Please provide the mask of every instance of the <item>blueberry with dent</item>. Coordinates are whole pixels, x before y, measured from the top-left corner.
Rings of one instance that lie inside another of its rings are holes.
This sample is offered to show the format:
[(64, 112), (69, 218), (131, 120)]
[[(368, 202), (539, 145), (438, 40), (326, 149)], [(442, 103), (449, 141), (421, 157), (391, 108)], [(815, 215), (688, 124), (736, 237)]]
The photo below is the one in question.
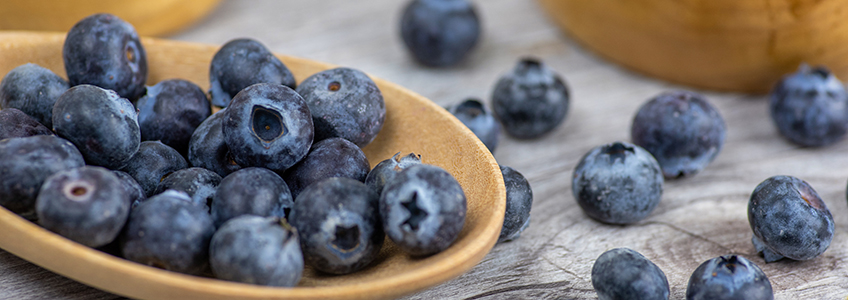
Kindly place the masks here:
[(384, 234), (378, 211), (378, 196), (362, 182), (348, 178), (333, 177), (312, 184), (297, 197), (289, 219), (292, 225), (297, 228), (305, 260), (309, 264), (320, 271), (333, 274), (347, 274), (363, 269), (377, 258), (384, 240)]
[(465, 222), (467, 206), (466, 198), (461, 186), (451, 174), (437, 166), (422, 164), (411, 166), (398, 174), (386, 184), (380, 198), (380, 213), (384, 230), (390, 239), (405, 252), (413, 256), (428, 256), (445, 250), (456, 240)]
[(130, 208), (130, 201), (123, 189), (117, 176), (109, 170), (101, 167), (91, 166), (77, 168), (58, 172), (47, 178), (40, 190), (35, 206), (39, 225), (69, 239), (89, 247), (99, 247), (110, 243), (117, 237), (127, 220)]
[(334, 137), (340, 137), (348, 140), (360, 147), (365, 147), (375, 138), (382, 128), (385, 120), (386, 110), (384, 100), (381, 92), (375, 83), (364, 73), (358, 70), (349, 68), (335, 68), (314, 74), (304, 80), (296, 89), (306, 102), (312, 115), (316, 141)]
[(148, 74), (148, 69), (145, 50), (134, 27), (130, 24), (114, 15), (101, 13), (88, 16), (75, 24), (68, 32), (62, 50), (63, 59), (70, 86), (76, 86), (82, 84), (89, 84), (114, 91), (123, 98), (134, 100), (143, 95)]
[(224, 139), (236, 163), (244, 167), (251, 166), (267, 168), (274, 171), (281, 172), (297, 163), (308, 153), (313, 141), (313, 123), (309, 108), (303, 98), (290, 88), (279, 84), (261, 83), (246, 88), (236, 95), (224, 113), (222, 127)]

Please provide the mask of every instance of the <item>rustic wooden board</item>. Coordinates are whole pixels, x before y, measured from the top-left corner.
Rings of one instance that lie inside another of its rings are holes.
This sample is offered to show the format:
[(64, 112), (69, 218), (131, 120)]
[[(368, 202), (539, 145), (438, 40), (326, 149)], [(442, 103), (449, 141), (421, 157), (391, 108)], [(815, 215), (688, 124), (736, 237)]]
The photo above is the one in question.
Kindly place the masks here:
[[(572, 107), (564, 124), (554, 132), (538, 140), (524, 141), (504, 137), (494, 156), (501, 163), (521, 171), (530, 181), (535, 197), (530, 226), (517, 241), (497, 245), (476, 268), (458, 278), (410, 296), (405, 299), (598, 299), (590, 283), (590, 269), (596, 257), (609, 248), (629, 247), (640, 252), (664, 270), (671, 286), (671, 299), (683, 299), (689, 275), (702, 262), (715, 256), (732, 253), (743, 255), (759, 265), (770, 278), (777, 299), (845, 299), (848, 294), (848, 207), (845, 196), (848, 177), (848, 140), (823, 149), (798, 148), (779, 137), (769, 118), (765, 96), (704, 92), (723, 115), (728, 125), (727, 143), (718, 158), (705, 171), (691, 178), (666, 182), (663, 200), (650, 217), (634, 226), (605, 226), (586, 217), (573, 200), (570, 184), (573, 168), (584, 153), (598, 144), (629, 139), (629, 123), (640, 104), (657, 93), (682, 87), (631, 73), (588, 52), (558, 30), (535, 2), (518, 0), (476, 1), (484, 26), (484, 36), (473, 55), (461, 65), (450, 69), (427, 69), (413, 63), (399, 40), (397, 24), (404, 1), (389, 0), (359, 1), (313, 1), (224, 2), (209, 18), (173, 39), (221, 44), (235, 37), (249, 36), (264, 42), (272, 51), (357, 68), (411, 89), (445, 106), (471, 96), (488, 100), (495, 81), (523, 55), (536, 55), (565, 77), (572, 90)], [(837, 230), (830, 248), (821, 256), (806, 262), (781, 261), (767, 264), (755, 254), (746, 215), (747, 200), (755, 186), (764, 179), (777, 174), (794, 175), (807, 181), (818, 191), (834, 216)], [(53, 274), (0, 250), (0, 298), (24, 298), (107, 299), (115, 297)]]

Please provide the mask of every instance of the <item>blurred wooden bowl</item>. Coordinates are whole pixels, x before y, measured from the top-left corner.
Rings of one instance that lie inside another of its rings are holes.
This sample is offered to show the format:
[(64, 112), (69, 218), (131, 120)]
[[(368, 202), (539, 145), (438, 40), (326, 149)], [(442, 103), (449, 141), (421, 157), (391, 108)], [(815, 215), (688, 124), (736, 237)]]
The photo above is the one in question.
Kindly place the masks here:
[[(500, 232), (505, 210), (505, 189), (499, 166), (487, 149), (464, 125), (444, 109), (425, 98), (390, 82), (373, 78), (384, 96), (387, 112), (384, 127), (374, 141), (363, 149), (372, 166), (398, 152), (421, 154), (423, 162), (443, 167), (458, 180), (466, 193), (468, 206), (466, 222), (456, 242), (447, 250), (426, 258), (410, 258), (388, 240), (376, 262), (365, 270), (342, 276), (323, 275), (307, 267), (298, 288), (271, 288), (179, 274), (130, 262), (78, 244), (46, 230), (0, 207), (0, 248), (59, 274), (104, 290), (133, 298), (150, 299), (176, 298), (181, 299), (372, 299), (393, 298), (429, 287), (456, 277), (475, 266), (493, 246)], [(147, 51), (149, 68), (148, 86), (169, 78), (186, 78), (207, 90), (209, 80), (208, 73), (211, 59), (219, 46), (143, 38), (142, 42)], [(0, 32), (0, 72), (3, 76), (16, 66), (31, 62), (52, 70), (61, 76), (65, 75), (61, 51), (65, 33)], [(278, 55), (300, 82), (311, 74), (334, 67), (328, 64), (293, 57)]]
[(0, 30), (30, 30), (67, 32), (75, 23), (87, 16), (97, 13), (111, 13), (134, 25), (140, 36), (162, 36), (174, 33), (196, 22), (211, 12), (221, 0), (124, 0), (120, 1), (100, 0), (76, 0), (72, 1), (60, 0), (2, 0), (0, 4)]
[(708, 89), (757, 93), (767, 92), (782, 75), (795, 71), (802, 62), (829, 67), (839, 78), (848, 79), (848, 1), (836, 0), (711, 0), (539, 0), (540, 4), (555, 21), (573, 37), (601, 55), (628, 68), (670, 81)]

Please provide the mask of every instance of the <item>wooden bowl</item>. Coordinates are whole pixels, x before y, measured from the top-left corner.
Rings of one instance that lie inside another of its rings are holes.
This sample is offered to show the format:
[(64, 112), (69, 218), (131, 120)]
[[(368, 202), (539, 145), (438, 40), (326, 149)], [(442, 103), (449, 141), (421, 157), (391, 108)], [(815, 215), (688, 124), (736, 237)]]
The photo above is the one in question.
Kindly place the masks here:
[(696, 0), (538, 0), (553, 19), (573, 37), (598, 53), (628, 68), (670, 81), (710, 89), (758, 93), (767, 92), (782, 75), (795, 71), (802, 62), (830, 67), (839, 78), (848, 79), (848, 1), (836, 0), (714, 0), (710, 1)]
[[(375, 299), (396, 297), (429, 287), (460, 275), (476, 265), (494, 245), (503, 222), (505, 206), (505, 188), (498, 164), (482, 143), (460, 122), (445, 110), (423, 97), (385, 80), (373, 78), (385, 97), (387, 113), (385, 125), (375, 140), (363, 149), (372, 166), (398, 152), (421, 154), (423, 162), (445, 168), (460, 182), (467, 196), (468, 208), (466, 222), (456, 242), (447, 250), (426, 258), (408, 257), (388, 240), (375, 264), (364, 270), (344, 276), (322, 275), (308, 267), (299, 286), (295, 288), (280, 288), (264, 287), (180, 274), (133, 263), (78, 244), (46, 230), (0, 207), (0, 247), (22, 258), (67, 277), (104, 290), (133, 298), (154, 299), (170, 298), (235, 299)], [(207, 89), (210, 60), (219, 46), (143, 38), (142, 42), (147, 51), (150, 74), (148, 84), (171, 78), (184, 78)], [(61, 53), (65, 33), (0, 32), (0, 72), (3, 76), (16, 66), (30, 62), (49, 68), (61, 76), (65, 75)], [(314, 73), (334, 67), (328, 64), (280, 55), (280, 59), (289, 67), (299, 81)]]
[(0, 30), (35, 30), (67, 32), (72, 26), (85, 17), (97, 13), (110, 13), (116, 15), (134, 26), (139, 34), (143, 36), (160, 36), (174, 33), (196, 22), (211, 12), (221, 0), (123, 0), (119, 1), (105, 0), (76, 0), (72, 1), (62, 0), (2, 0), (0, 4)]

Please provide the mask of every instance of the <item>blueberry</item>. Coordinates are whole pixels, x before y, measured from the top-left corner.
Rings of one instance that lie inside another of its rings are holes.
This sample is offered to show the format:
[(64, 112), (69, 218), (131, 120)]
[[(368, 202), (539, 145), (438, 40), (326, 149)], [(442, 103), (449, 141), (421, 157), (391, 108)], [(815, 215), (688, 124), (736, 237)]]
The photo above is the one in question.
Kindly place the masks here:
[(592, 284), (598, 295), (598, 300), (608, 300), (669, 299), (669, 284), (663, 271), (652, 262), (636, 251), (626, 248), (616, 248), (605, 252), (599, 256), (592, 267), (591, 276)]
[(228, 220), (244, 214), (285, 218), (292, 206), (293, 200), (285, 181), (277, 174), (267, 169), (255, 167), (248, 167), (232, 173), (224, 178), (219, 184), (211, 205), (211, 214), (215, 223), (218, 227)]
[(469, 54), (479, 39), (481, 28), (477, 14), (473, 5), (468, 0), (412, 0), (405, 8), (401, 20), (401, 36), (408, 49), (419, 62), (427, 66), (442, 67), (456, 64)]
[(809, 260), (823, 253), (829, 246), (834, 234), (834, 221), (830, 212), (815, 190), (806, 181), (790, 176), (773, 176), (760, 183), (753, 191), (748, 204), (748, 220), (753, 233), (752, 241), (757, 251), (762, 253), (766, 262), (773, 262), (784, 257), (796, 260)]
[(386, 183), (396, 176), (396, 174), (413, 165), (421, 164), (421, 156), (413, 153), (400, 157), (400, 151), (391, 158), (382, 161), (375, 166), (368, 174), (366, 178), (365, 183), (375, 191), (377, 195), (381, 194)]
[(257, 41), (250, 39), (236, 39), (228, 42), (219, 49), (214, 56), (210, 68), (210, 93), (213, 105), (224, 107), (228, 106), (232, 98), (242, 90), (254, 84), (261, 83), (271, 83), (284, 85), (293, 89), (297, 86), (293, 75), (286, 66), (263, 45)]
[(134, 208), (147, 199), (147, 197), (143, 189), (139, 183), (129, 174), (125, 172), (117, 170), (113, 170), (113, 172), (118, 178), (120, 180), (121, 186), (127, 196), (130, 203), (130, 207)]
[(13, 108), (7, 108), (0, 111), (0, 140), (15, 137), (25, 137), (37, 135), (53, 135), (52, 131), (28, 115), (17, 109)]
[(302, 97), (289, 87), (277, 84), (261, 83), (246, 88), (236, 95), (224, 113), (222, 127), (224, 139), (235, 161), (241, 166), (263, 167), (280, 172), (292, 166), (307, 154), (313, 142), (313, 123), (309, 109)]
[(663, 93), (653, 98), (641, 106), (633, 120), (631, 128), (631, 138), (633, 143), (650, 152), (659, 163), (666, 178), (677, 178), (694, 175), (715, 159), (724, 144), (726, 132), (726, 127), (723, 119), (717, 110), (709, 104), (704, 96), (694, 92), (679, 90)]
[(797, 72), (787, 75), (780, 80), (770, 93), (770, 115), (780, 134), (790, 141), (803, 146), (816, 147), (832, 144), (843, 139), (848, 129), (848, 95), (842, 83), (826, 68), (821, 66), (812, 68), (803, 63)]
[(389, 238), (404, 251), (414, 256), (424, 256), (437, 253), (449, 247), (457, 238), (464, 224), (467, 210), (466, 198), (461, 186), (451, 174), (437, 166), (420, 164), (411, 166), (398, 174), (387, 182), (380, 197), (380, 213), (384, 230)]
[(376, 84), (364, 73), (356, 69), (344, 68), (336, 68), (317, 73), (305, 79), (296, 90), (305, 100), (311, 113), (315, 131), (315, 141), (336, 137), (344, 138), (363, 148), (374, 139), (382, 128), (385, 118), (386, 111), (383, 96)]
[(176, 171), (184, 169), (188, 167), (186, 160), (174, 149), (158, 141), (146, 141), (141, 143), (139, 149), (136, 153), (126, 164), (121, 170), (131, 175), (142, 187), (147, 197), (153, 196), (157, 186), (166, 176)]
[(535, 58), (524, 58), (518, 62), (512, 71), (500, 77), (493, 91), (492, 100), (493, 111), (507, 133), (516, 138), (527, 139), (537, 138), (553, 130), (564, 121), (569, 107), (569, 89), (559, 75)]
[(297, 198), (300, 192), (312, 184), (331, 177), (342, 177), (351, 178), (361, 182), (364, 182), (370, 170), (370, 165), (363, 151), (350, 141), (340, 138), (331, 138), (317, 142), (313, 145), (306, 157), (283, 173), (283, 178), (287, 183), (293, 198)]
[(17, 67), (7, 73), (0, 84), (0, 109), (17, 108), (47, 127), (52, 129), (52, 111), (57, 98), (69, 88), (68, 82), (57, 75), (50, 70), (35, 64), (29, 63)]
[(160, 81), (156, 85), (147, 88), (147, 93), (136, 102), (138, 110), (138, 121), (142, 141), (154, 141), (158, 140), (185, 155), (192, 134), (201, 123), (211, 115), (211, 106), (202, 89), (193, 83), (185, 80), (177, 79)]
[(197, 167), (193, 167), (176, 171), (165, 177), (157, 186), (154, 194), (158, 194), (168, 190), (175, 190), (183, 192), (190, 196), (193, 202), (209, 207), (213, 199), (219, 185), (223, 178), (216, 173), (206, 169)]
[(694, 271), (689, 280), (686, 295), (686, 300), (770, 300), (774, 298), (771, 283), (759, 267), (744, 257), (735, 255), (728, 255), (714, 258), (703, 263)]
[(93, 166), (82, 167), (58, 172), (48, 177), (41, 188), (36, 201), (36, 210), (39, 224), (43, 227), (76, 242), (91, 247), (100, 247), (113, 241), (118, 235), (126, 222), (130, 208), (130, 202), (120, 183), (120, 179), (108, 169)]
[(198, 126), (192, 135), (189, 144), (187, 156), (188, 160), (192, 166), (205, 168), (215, 172), (223, 177), (241, 168), (234, 160), (231, 153), (224, 140), (222, 128), (222, 124), (225, 108), (209, 117)]
[(63, 48), (63, 58), (70, 85), (90, 84), (114, 91), (124, 98), (135, 100), (144, 93), (148, 69), (146, 58), (146, 53), (133, 26), (121, 19), (111, 14), (94, 14), (81, 20), (70, 29), (65, 40)]
[(532, 188), (526, 178), (520, 173), (510, 167), (499, 165), (503, 177), (506, 191), (506, 207), (503, 225), (497, 242), (504, 242), (513, 240), (518, 238), (523, 231), (529, 226), (531, 208), (533, 200)]
[(140, 143), (140, 134), (137, 119), (137, 112), (130, 102), (111, 91), (91, 85), (79, 85), (71, 88), (58, 98), (53, 108), (53, 123), (56, 134), (68, 140), (76, 146), (82, 154), (88, 164), (102, 166), (112, 169), (117, 169), (123, 166), (137, 151)]
[(210, 263), (213, 272), (217, 278), (230, 281), (269, 286), (292, 287), (297, 285), (303, 273), (304, 263), (296, 230), (287, 224), (284, 219), (245, 215), (233, 219), (227, 222), (214, 234), (209, 248), (210, 256)]
[(647, 217), (656, 207), (660, 203), (663, 187), (663, 178), (659, 163), (645, 150), (638, 146), (624, 142), (616, 142), (596, 147), (591, 150), (581, 159), (573, 173), (572, 186), (573, 195), (584, 212), (592, 218), (605, 223), (616, 224), (629, 224), (637, 222)]
[(499, 140), (501, 125), (495, 119), (491, 112), (477, 99), (468, 99), (460, 103), (449, 108), (449, 111), (456, 117), (480, 139), (490, 152), (494, 152)]
[(377, 258), (384, 240), (384, 234), (378, 210), (379, 199), (374, 191), (361, 182), (349, 178), (335, 177), (317, 182), (302, 192), (293, 206), (289, 220), (298, 231), (305, 260), (310, 265), (323, 272), (334, 274), (347, 274), (363, 269)]
[(176, 191), (168, 191), (150, 198), (133, 209), (120, 239), (120, 243), (123, 255), (127, 259), (145, 265), (176, 272), (196, 275), (200, 274), (208, 268), (209, 255), (209, 244), (215, 230), (212, 220), (204, 207), (191, 202), (190, 198), (184, 193)]
[(30, 137), (11, 138), (0, 140), (0, 204), (7, 209), (28, 219), (35, 219), (35, 204), (38, 193), (45, 180), (54, 173), (65, 170), (82, 167), (85, 163), (79, 151), (69, 141), (50, 135), (38, 135)]

